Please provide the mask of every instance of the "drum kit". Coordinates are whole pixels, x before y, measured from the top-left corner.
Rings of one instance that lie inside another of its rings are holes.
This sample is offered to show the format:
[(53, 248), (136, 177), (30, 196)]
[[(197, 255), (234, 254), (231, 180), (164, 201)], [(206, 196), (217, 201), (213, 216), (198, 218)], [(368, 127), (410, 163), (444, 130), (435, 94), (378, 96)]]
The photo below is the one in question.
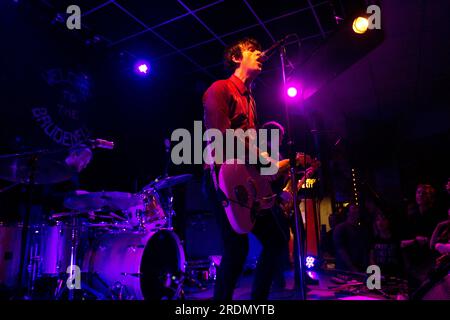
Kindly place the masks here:
[[(64, 201), (65, 212), (52, 214), (48, 222), (37, 225), (29, 223), (30, 205), (22, 224), (8, 225), (0, 225), (0, 255), (3, 260), (0, 267), (0, 285), (25, 287), (30, 298), (34, 296), (40, 283), (54, 279), (50, 299), (77, 299), (88, 295), (96, 299), (117, 299), (130, 300), (137, 299), (168, 300), (182, 298), (186, 264), (183, 246), (173, 227), (174, 210), (172, 188), (188, 181), (193, 176), (187, 175), (165, 176), (150, 183), (136, 193), (112, 191), (90, 192), (80, 190), (66, 195)], [(30, 191), (30, 200), (34, 185), (55, 183), (68, 180), (74, 173), (63, 164), (39, 154), (22, 154), (0, 158), (0, 178), (14, 183), (27, 185)]]

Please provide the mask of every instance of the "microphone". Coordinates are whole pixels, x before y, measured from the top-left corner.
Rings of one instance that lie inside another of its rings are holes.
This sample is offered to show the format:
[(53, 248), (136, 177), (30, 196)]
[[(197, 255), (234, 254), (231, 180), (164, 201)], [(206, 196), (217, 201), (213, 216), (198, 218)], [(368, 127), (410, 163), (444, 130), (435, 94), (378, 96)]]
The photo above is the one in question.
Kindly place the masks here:
[(94, 140), (89, 140), (93, 148), (98, 148), (112, 150), (114, 147), (114, 142), (105, 140), (103, 139), (96, 139)]
[(260, 58), (258, 59), (262, 62), (266, 62), (270, 57), (272, 55), (268, 53), (270, 53), (275, 49), (282, 45), (287, 39), (295, 35), (296, 37), (296, 34), (290, 34), (275, 42), (267, 49), (262, 52)]
[(335, 143), (334, 145), (335, 147), (338, 146), (342, 139), (342, 137), (339, 137)]
[(166, 138), (164, 140), (165, 149), (166, 153), (169, 153), (170, 149), (171, 143), (170, 139)]

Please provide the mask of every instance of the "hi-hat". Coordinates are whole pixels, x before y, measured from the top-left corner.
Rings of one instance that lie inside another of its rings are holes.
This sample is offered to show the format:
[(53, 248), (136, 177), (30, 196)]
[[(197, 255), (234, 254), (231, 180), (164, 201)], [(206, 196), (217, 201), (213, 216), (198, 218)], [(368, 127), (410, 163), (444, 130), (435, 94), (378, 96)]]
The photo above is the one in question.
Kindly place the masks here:
[(186, 182), (192, 179), (192, 175), (190, 174), (185, 174), (181, 175), (173, 176), (162, 178), (164, 179), (156, 180), (154, 181), (143, 188), (145, 190), (150, 189), (154, 189), (159, 190), (172, 187)]

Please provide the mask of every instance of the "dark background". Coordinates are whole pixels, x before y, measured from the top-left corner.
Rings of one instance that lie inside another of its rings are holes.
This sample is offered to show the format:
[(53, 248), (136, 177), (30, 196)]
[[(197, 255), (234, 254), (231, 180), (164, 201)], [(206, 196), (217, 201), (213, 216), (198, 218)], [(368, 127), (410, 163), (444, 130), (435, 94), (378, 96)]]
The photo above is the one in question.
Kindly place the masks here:
[[(286, 34), (295, 33), (302, 39), (301, 46), (295, 43), (287, 45), (288, 57), (295, 69), (288, 68), (288, 80), (299, 79), (307, 97), (289, 102), (290, 118), (297, 149), (320, 157), (323, 164), (322, 195), (333, 193), (343, 195), (341, 201), (350, 197), (351, 182), (350, 168), (357, 168), (362, 178), (384, 198), (394, 201), (412, 197), (417, 182), (431, 182), (441, 193), (448, 176), (450, 49), (449, 43), (448, 0), (376, 1), (382, 8), (382, 29), (358, 37), (350, 30), (351, 19), (368, 5), (366, 1), (227, 1), (124, 1), (61, 1), (55, 0), (39, 1), (3, 0), (0, 5), (2, 50), (0, 56), (0, 153), (5, 154), (45, 148), (58, 148), (32, 118), (32, 107), (47, 106), (53, 119), (68, 131), (85, 125), (93, 138), (103, 138), (115, 141), (115, 150), (95, 150), (92, 164), (80, 174), (81, 186), (89, 191), (112, 190), (135, 192), (163, 173), (165, 165), (164, 141), (176, 127), (192, 130), (194, 120), (201, 120), (203, 113), (201, 99), (204, 90), (215, 80), (228, 76), (221, 62), (224, 47), (234, 40), (246, 36), (256, 37), (265, 48)], [(85, 102), (68, 105), (80, 111), (77, 121), (58, 114), (54, 89), (45, 84), (42, 73), (55, 68), (86, 74), (90, 91)], [(255, 95), (258, 106), (260, 122), (273, 119), (285, 124), (279, 62), (276, 54), (266, 65), (263, 73), (255, 84)], [(202, 166), (170, 166), (168, 174), (194, 173), (194, 184), (178, 187), (178, 205), (183, 211), (186, 187), (197, 188)], [(14, 214), (25, 188), (19, 187), (0, 194), (3, 216)], [(65, 26), (65, 7), (77, 3), (82, 11), (82, 30), (68, 30)], [(151, 62), (151, 74), (144, 78), (133, 73), (133, 64), (140, 58)], [(197, 205), (187, 205), (193, 210), (202, 209), (201, 196), (195, 191)], [(340, 24), (336, 24), (336, 15), (344, 19)], [(2, 187), (10, 184), (2, 181)]]

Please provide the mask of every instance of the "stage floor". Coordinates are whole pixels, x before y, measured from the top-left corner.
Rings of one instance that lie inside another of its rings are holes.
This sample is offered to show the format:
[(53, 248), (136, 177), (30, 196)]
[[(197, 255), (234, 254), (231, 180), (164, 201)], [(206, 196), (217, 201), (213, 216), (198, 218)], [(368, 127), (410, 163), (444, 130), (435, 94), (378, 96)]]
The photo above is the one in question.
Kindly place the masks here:
[[(367, 287), (365, 283), (347, 278), (345, 283), (336, 283), (341, 279), (324, 272), (316, 274), (318, 281), (316, 284), (307, 284), (307, 300), (395, 300), (397, 295), (390, 295), (384, 294), (379, 291), (370, 291)], [(294, 272), (292, 270), (285, 272), (286, 285), (285, 289), (272, 289), (268, 300), (299, 300), (295, 290), (294, 281)], [(241, 276), (233, 296), (233, 300), (250, 300), (252, 283), (254, 277), (254, 273), (246, 273)], [(213, 283), (209, 283), (202, 290), (194, 287), (185, 286), (185, 296), (187, 300), (212, 300), (213, 294)]]

